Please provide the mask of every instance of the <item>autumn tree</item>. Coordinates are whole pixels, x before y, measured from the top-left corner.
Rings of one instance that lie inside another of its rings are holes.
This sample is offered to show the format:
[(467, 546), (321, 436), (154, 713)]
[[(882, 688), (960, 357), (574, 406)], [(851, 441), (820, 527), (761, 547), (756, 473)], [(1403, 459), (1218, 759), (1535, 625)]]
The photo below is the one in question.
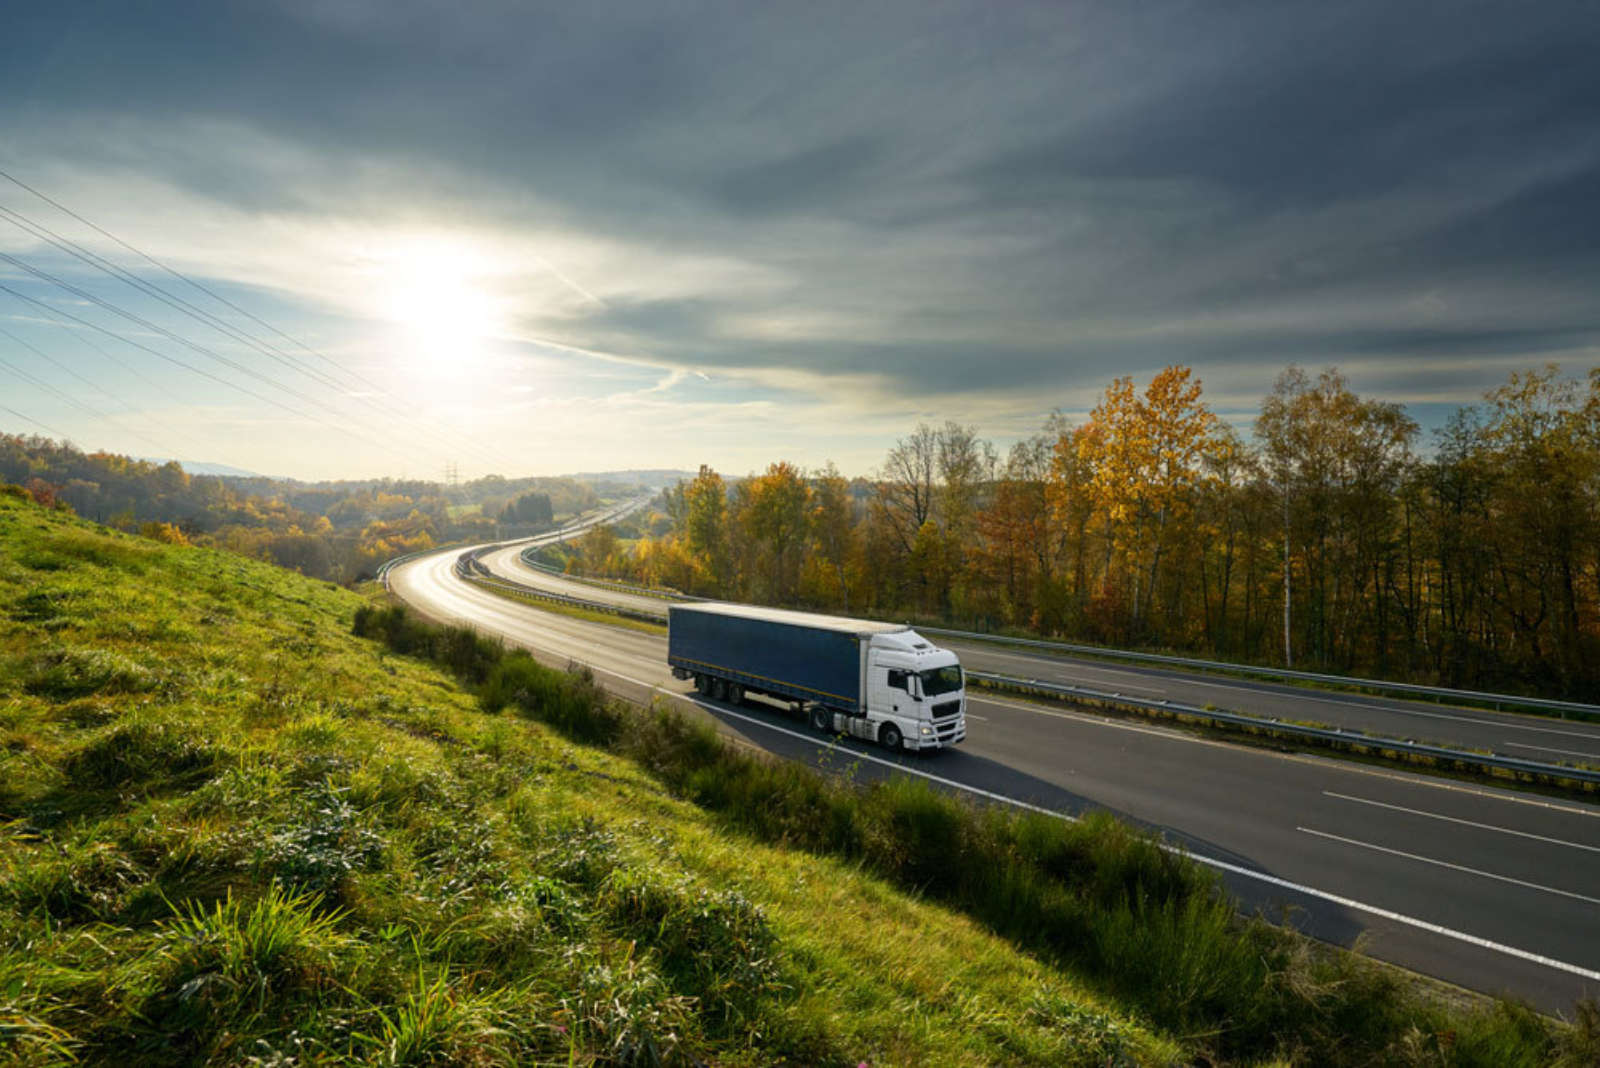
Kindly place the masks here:
[(923, 525), (932, 517), (940, 448), (938, 431), (926, 424), (919, 424), (912, 434), (897, 441), (888, 454), (880, 479), (874, 509), (886, 528), (898, 541), (903, 552), (908, 555)]
[(783, 603), (798, 592), (802, 557), (808, 541), (811, 491), (801, 470), (784, 460), (771, 464), (764, 474), (743, 480), (736, 488), (734, 526), (738, 534), (738, 554), (744, 593), (764, 603)]
[(1134, 625), (1149, 615), (1156, 592), (1162, 564), (1172, 545), (1175, 528), (1190, 517), (1194, 492), (1206, 474), (1202, 460), (1218, 420), (1201, 399), (1202, 386), (1187, 367), (1171, 366), (1157, 374), (1141, 396), (1128, 376), (1115, 380), (1091, 414), (1089, 431), (1079, 437), (1080, 459), (1089, 470), (1088, 493), (1106, 523), (1108, 572), (1121, 572), (1106, 576), (1116, 586), (1126, 586), (1127, 610)]
[(697, 475), (684, 489), (684, 539), (688, 555), (704, 579), (704, 588), (721, 593), (731, 578), (727, 491), (723, 480), (717, 472), (702, 464)]
[(813, 477), (811, 486), (809, 525), (810, 549), (802, 566), (801, 586), (803, 594), (810, 603), (820, 606), (838, 606), (847, 613), (851, 610), (851, 580), (847, 570), (856, 550), (855, 516), (849, 483), (831, 462)]
[[(1306, 636), (1310, 653), (1320, 664), (1347, 667), (1365, 639), (1381, 659), (1388, 641), (1386, 568), (1392, 564), (1391, 526), (1394, 503), (1418, 427), (1400, 405), (1359, 398), (1336, 369), (1326, 370), (1314, 382), (1297, 367), (1281, 373), (1257, 420), (1256, 429), (1283, 503), (1283, 536), (1290, 568), (1297, 559), (1306, 582), (1299, 601), (1307, 617), (1296, 631)], [(1293, 572), (1285, 567), (1285, 584), (1292, 589)]]

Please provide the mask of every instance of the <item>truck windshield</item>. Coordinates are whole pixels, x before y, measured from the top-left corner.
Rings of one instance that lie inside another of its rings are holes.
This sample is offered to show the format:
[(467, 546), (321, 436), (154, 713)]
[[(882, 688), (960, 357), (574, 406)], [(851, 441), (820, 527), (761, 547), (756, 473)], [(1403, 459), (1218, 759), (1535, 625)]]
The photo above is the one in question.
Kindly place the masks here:
[(924, 695), (930, 698), (961, 689), (963, 680), (961, 668), (956, 664), (944, 667), (919, 672)]

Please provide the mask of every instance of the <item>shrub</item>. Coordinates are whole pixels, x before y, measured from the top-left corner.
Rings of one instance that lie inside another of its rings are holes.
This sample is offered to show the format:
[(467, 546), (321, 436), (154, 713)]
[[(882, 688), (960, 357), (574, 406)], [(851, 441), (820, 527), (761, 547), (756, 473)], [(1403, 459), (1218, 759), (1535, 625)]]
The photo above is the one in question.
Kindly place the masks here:
[(439, 627), (417, 620), (400, 605), (382, 607), (363, 605), (355, 611), (352, 629), (357, 636), (380, 639), (394, 652), (431, 659), (472, 682), (482, 682), (505, 653), (499, 641), (482, 636), (470, 628), (461, 626)]
[(546, 667), (524, 652), (514, 651), (505, 655), (490, 673), (480, 690), (479, 701), (486, 711), (497, 712), (509, 706), (523, 714), (550, 725), (573, 740), (592, 745), (614, 745), (621, 733), (626, 715), (607, 701), (589, 669), (575, 667), (563, 672)]

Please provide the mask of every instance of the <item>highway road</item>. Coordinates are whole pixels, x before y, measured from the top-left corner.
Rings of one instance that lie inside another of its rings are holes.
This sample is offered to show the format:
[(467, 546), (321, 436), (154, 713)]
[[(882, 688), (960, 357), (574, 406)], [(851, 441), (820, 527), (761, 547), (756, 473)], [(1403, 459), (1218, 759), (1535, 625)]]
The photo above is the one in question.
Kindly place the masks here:
[[(1238, 747), (1159, 727), (987, 696), (972, 697), (968, 743), (932, 757), (892, 756), (871, 747), (822, 739), (776, 707), (752, 700), (739, 708), (698, 698), (667, 672), (664, 638), (542, 611), (457, 579), (452, 552), (410, 561), (390, 573), (394, 594), (436, 619), (464, 621), (530, 650), (548, 663), (584, 662), (618, 696), (642, 702), (660, 695), (715, 718), (728, 733), (785, 757), (840, 766), (838, 749), (848, 750), (862, 777), (899, 773), (925, 776), (950, 789), (1070, 815), (1101, 808), (1153, 829), (1218, 870), (1245, 905), (1281, 914), (1315, 936), (1347, 946), (1365, 932), (1367, 953), (1477, 991), (1514, 994), (1550, 1011), (1569, 1011), (1575, 998), (1600, 993), (1600, 806), (1544, 799), (1312, 757)], [(482, 556), (492, 570), (511, 572), (505, 550)]]
[[(1580, 721), (1335, 692), (1243, 679), (1232, 679), (1167, 668), (1117, 664), (1095, 659), (938, 635), (932, 640), (957, 652), (967, 669), (1105, 690), (1144, 700), (1162, 700), (1296, 721), (1308, 721), (1429, 744), (1487, 751), (1517, 758), (1552, 763), (1600, 763), (1600, 724)], [(665, 601), (655, 597), (618, 591), (543, 571), (523, 563), (519, 547), (486, 554), (482, 560), (491, 571), (514, 581), (569, 596), (617, 604), (633, 610), (665, 616)]]

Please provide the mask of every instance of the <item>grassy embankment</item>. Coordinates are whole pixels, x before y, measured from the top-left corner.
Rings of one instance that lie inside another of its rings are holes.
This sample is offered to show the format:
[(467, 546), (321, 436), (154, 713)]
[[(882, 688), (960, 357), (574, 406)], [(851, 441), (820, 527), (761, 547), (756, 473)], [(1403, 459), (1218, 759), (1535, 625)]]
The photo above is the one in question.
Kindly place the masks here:
[[(460, 1061), (802, 1063), (1164, 1063), (1182, 1049), (1087, 984), (1022, 953), (972, 920), (898, 892), (854, 864), (761, 844), (728, 829), (630, 762), (577, 744), (521, 715), (490, 715), (447, 673), (350, 634), (359, 596), (224, 553), (170, 547), (111, 533), (0, 496), (0, 1062), (121, 1062)], [(555, 672), (545, 679), (575, 709), (597, 698)], [(498, 650), (458, 638), (457, 651), (498, 656)]]
[(462, 681), (349, 633), (361, 598), (245, 559), (118, 536), (0, 496), (0, 1057), (26, 1061), (461, 1061), (801, 1063), (1172, 1063), (1207, 1058), (1244, 1062), (1279, 1056), (1328, 1063), (1501, 1064), (1590, 1063), (1595, 1039), (1512, 1007), (1448, 1008), (1418, 1000), (1395, 975), (1234, 913), (1208, 876), (1109, 820), (1076, 825), (971, 808), (905, 782), (864, 790), (739, 752), (663, 709), (646, 715), (607, 703), (586, 678), (550, 671), (462, 631), (435, 630), (369, 605), (361, 629), (450, 666)]

